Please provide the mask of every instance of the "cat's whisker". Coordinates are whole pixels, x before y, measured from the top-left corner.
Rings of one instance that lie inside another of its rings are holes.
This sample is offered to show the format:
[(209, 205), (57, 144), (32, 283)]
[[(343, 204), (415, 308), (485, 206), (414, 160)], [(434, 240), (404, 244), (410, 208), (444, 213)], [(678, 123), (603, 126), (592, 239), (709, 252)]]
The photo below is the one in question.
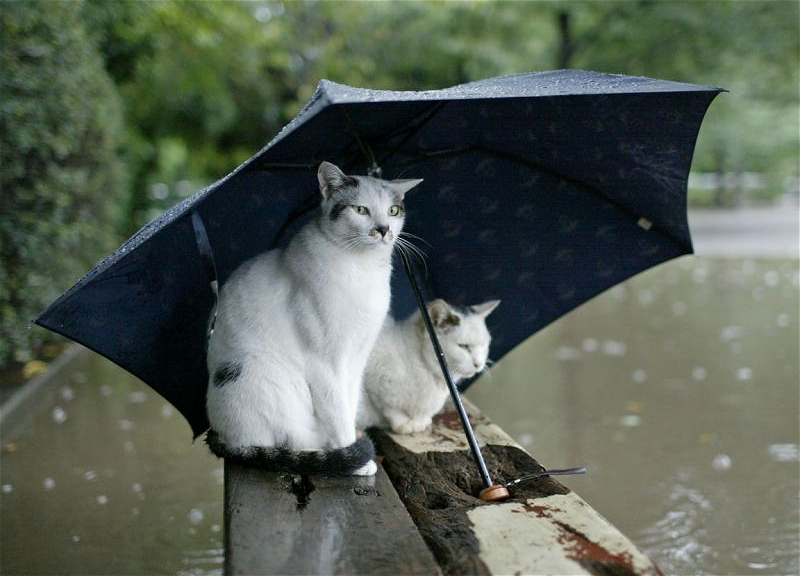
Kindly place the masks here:
[(419, 236), (404, 230), (400, 234), (400, 236), (407, 236), (416, 240), (418, 240), (424, 243), (429, 246), (432, 246), (428, 241), (423, 238)]
[(396, 240), (396, 244), (401, 253), (412, 259), (416, 259), (420, 261), (424, 268), (424, 274), (427, 278), (428, 273), (425, 253), (420, 250), (417, 246), (402, 238), (398, 237)]

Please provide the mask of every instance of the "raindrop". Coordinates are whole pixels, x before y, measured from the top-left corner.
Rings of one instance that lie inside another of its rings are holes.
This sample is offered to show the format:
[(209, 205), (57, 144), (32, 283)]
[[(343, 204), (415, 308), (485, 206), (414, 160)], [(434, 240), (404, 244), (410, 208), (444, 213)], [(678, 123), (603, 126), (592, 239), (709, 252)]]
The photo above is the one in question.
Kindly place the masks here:
[(140, 511), (138, 508), (135, 508), (131, 509), (131, 514), (134, 516), (138, 516), (140, 515)]
[(93, 470), (87, 470), (83, 475), (85, 480), (90, 481), (94, 481), (97, 477), (97, 473)]
[(99, 390), (101, 395), (105, 397), (109, 397), (112, 393), (112, 388), (108, 385), (105, 384), (100, 386)]
[(691, 375), (694, 380), (698, 381), (702, 381), (706, 379), (707, 375), (707, 370), (701, 366), (697, 366), (692, 369)]
[(67, 419), (67, 414), (62, 408), (57, 406), (52, 410), (51, 415), (53, 420), (58, 424), (64, 423)]
[(556, 358), (561, 361), (576, 361), (580, 359), (581, 355), (580, 351), (576, 348), (568, 346), (562, 346), (557, 349), (556, 354)]
[(769, 270), (764, 276), (764, 283), (768, 286), (772, 287), (777, 286), (780, 280), (780, 276), (778, 272), (773, 270)]
[(684, 302), (678, 301), (672, 304), (672, 311), (674, 315), (679, 316), (684, 315), (687, 310), (687, 306)]
[(63, 386), (60, 390), (60, 395), (62, 399), (66, 401), (72, 401), (75, 397), (75, 393), (73, 389), (69, 386)]
[(736, 379), (742, 381), (746, 381), (752, 379), (752, 369), (748, 367), (740, 367), (736, 372)]
[(121, 419), (123, 420), (119, 420), (118, 425), (121, 430), (128, 431), (133, 429), (134, 428), (134, 424), (131, 420)]
[(166, 419), (171, 418), (174, 412), (173, 408), (170, 406), (165, 404), (161, 408), (161, 414), (162, 418)]
[(732, 465), (732, 460), (728, 455), (724, 454), (717, 454), (713, 459), (711, 464), (714, 469), (718, 471), (726, 471), (730, 469)]
[(10, 484), (5, 484), (0, 488), (3, 491), (1, 492), (7, 494), (12, 492), (14, 487)]
[(647, 379), (647, 374), (644, 370), (638, 369), (633, 372), (631, 376), (632, 381), (638, 383), (644, 383)]
[(740, 326), (730, 325), (722, 328), (720, 332), (720, 337), (722, 341), (726, 342), (743, 337), (745, 333), (744, 328)]
[(131, 392), (128, 396), (128, 401), (135, 404), (142, 403), (146, 402), (148, 398), (146, 393), (142, 391)]
[(612, 340), (608, 340), (603, 343), (603, 353), (608, 356), (623, 356), (626, 354), (627, 348), (626, 344), (622, 342)]
[(527, 433), (523, 433), (518, 436), (517, 440), (520, 445), (527, 447), (531, 447), (533, 444), (533, 435)]
[(788, 314), (783, 313), (778, 316), (776, 320), (776, 324), (780, 327), (787, 327), (790, 323), (790, 318)]
[(193, 508), (188, 515), (189, 522), (193, 525), (197, 525), (201, 523), (204, 518), (204, 515), (202, 511), (196, 508)]
[(98, 495), (96, 499), (97, 503), (100, 505), (104, 505), (108, 503), (108, 497), (105, 495)]
[(75, 543), (79, 543), (81, 539), (80, 536), (76, 535), (73, 535), (71, 538), (72, 542)]
[(649, 290), (643, 290), (637, 294), (637, 299), (640, 305), (647, 306), (651, 304), (655, 299), (653, 292)]
[(585, 338), (582, 343), (582, 349), (587, 352), (596, 352), (599, 348), (599, 341), (594, 338)]
[(800, 461), (800, 449), (797, 444), (787, 443), (782, 444), (774, 444), (769, 446), (768, 450), (773, 461), (778, 462), (796, 462)]
[(141, 493), (143, 489), (141, 484), (139, 483), (134, 483), (131, 487), (134, 493)]
[(641, 417), (637, 415), (633, 414), (623, 416), (620, 420), (620, 425), (627, 427), (638, 427), (641, 423)]
[(130, 453), (134, 451), (134, 445), (132, 441), (128, 440), (126, 440), (123, 444), (123, 449), (126, 453)]
[(221, 531), (221, 526), (218, 524), (213, 524), (211, 527), (211, 531), (215, 533), (217, 533)]
[(55, 482), (52, 478), (48, 477), (43, 480), (42, 484), (44, 489), (50, 491), (48, 490), (52, 490), (55, 486)]

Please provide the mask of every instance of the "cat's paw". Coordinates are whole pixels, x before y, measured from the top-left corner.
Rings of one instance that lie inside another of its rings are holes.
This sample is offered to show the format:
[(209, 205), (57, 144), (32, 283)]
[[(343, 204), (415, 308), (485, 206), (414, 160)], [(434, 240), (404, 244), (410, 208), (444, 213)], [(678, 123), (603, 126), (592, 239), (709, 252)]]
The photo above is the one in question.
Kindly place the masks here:
[(430, 420), (415, 420), (411, 419), (398, 424), (393, 425), (392, 429), (396, 433), (406, 435), (424, 431), (430, 424)]
[(366, 476), (371, 476), (376, 474), (377, 470), (377, 465), (374, 460), (370, 460), (368, 463), (356, 470), (352, 473), (353, 475)]

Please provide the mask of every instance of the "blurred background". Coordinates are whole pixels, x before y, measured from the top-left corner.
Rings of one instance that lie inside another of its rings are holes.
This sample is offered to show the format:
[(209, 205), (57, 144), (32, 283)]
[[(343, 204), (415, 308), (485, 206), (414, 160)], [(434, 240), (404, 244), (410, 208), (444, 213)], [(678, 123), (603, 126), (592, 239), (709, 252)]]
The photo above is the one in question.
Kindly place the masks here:
[[(29, 325), (30, 319), (132, 233), (167, 208), (224, 175), (265, 145), (301, 108), (322, 78), (353, 85), (390, 89), (438, 88), (496, 75), (569, 67), (646, 76), (728, 88), (712, 105), (700, 133), (690, 179), (690, 221), (699, 257), (670, 262), (598, 297), (524, 343), (474, 386), (469, 396), (548, 467), (590, 465), (589, 477), (565, 481), (658, 560), (667, 573), (789, 574), (798, 572), (798, 242), (800, 13), (798, 1), (675, 0), (495, 2), (327, 2), (83, 1), (2, 1), (0, 15), (0, 400), (12, 399), (26, 381), (43, 373), (65, 346), (50, 333)], [(221, 571), (221, 466), (189, 440), (190, 430), (161, 398), (99, 357), (75, 358), (25, 409), (3, 412), (0, 568), (4, 573), (213, 573)]]

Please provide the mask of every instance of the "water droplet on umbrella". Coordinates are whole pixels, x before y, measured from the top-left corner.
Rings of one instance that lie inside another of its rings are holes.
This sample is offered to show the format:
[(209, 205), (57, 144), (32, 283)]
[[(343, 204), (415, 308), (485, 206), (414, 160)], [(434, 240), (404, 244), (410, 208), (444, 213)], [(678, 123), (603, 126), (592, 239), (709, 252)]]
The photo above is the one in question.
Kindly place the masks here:
[(48, 477), (43, 480), (42, 484), (44, 489), (50, 491), (48, 490), (52, 490), (55, 486), (55, 482), (52, 478)]
[(58, 424), (64, 423), (68, 418), (66, 413), (62, 408), (57, 406), (52, 410), (51, 415), (52, 419)]
[(713, 459), (711, 464), (714, 469), (720, 471), (726, 471), (730, 469), (732, 465), (732, 461), (730, 457), (725, 454), (717, 454)]

